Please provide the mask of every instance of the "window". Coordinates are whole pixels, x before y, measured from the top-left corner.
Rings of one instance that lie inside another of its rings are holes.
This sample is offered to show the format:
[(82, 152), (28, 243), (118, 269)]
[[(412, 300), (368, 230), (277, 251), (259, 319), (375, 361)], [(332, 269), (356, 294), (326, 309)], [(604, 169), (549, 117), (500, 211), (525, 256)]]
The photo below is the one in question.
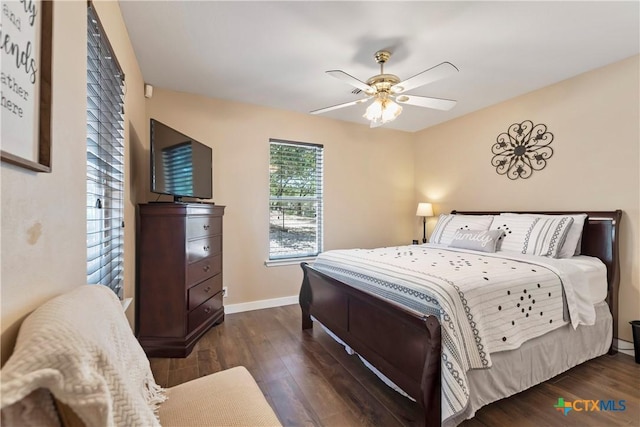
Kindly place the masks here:
[(123, 190), (124, 172), (123, 117), (124, 75), (117, 62), (92, 5), (88, 5), (87, 83), (87, 280), (89, 284), (102, 284), (108, 286), (122, 299), (123, 245)]
[(270, 139), (270, 247), (269, 260), (314, 256), (322, 251), (323, 155), (323, 145), (318, 145)]

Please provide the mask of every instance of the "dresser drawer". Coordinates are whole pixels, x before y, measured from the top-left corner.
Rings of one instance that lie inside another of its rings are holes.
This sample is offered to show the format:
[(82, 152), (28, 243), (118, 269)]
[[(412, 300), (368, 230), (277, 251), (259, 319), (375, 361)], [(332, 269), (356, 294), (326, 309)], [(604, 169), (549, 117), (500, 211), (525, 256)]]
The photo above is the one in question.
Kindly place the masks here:
[(195, 284), (220, 273), (222, 270), (222, 255), (219, 254), (214, 256), (203, 259), (187, 266), (186, 288), (188, 288)]
[(222, 233), (222, 217), (204, 216), (187, 217), (187, 221), (186, 234), (188, 240), (194, 238), (220, 234)]
[(193, 287), (188, 290), (188, 310), (193, 310), (212, 296), (221, 291), (222, 289), (222, 275), (219, 274)]
[(187, 242), (187, 259), (189, 263), (221, 253), (222, 249), (222, 238), (221, 234), (216, 236), (213, 236), (195, 240), (191, 240)]
[(190, 312), (188, 316), (188, 331), (191, 332), (210, 318), (217, 314), (219, 310), (223, 307), (222, 297), (222, 292), (218, 292), (218, 293)]

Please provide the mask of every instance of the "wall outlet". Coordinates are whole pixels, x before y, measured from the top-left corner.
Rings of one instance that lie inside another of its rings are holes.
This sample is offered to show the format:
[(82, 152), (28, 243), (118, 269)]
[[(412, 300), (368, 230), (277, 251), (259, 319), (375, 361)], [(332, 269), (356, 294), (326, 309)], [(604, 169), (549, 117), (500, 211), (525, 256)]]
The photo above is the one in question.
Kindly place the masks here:
[(222, 290), (223, 298), (226, 298), (228, 295), (228, 289), (225, 285)]

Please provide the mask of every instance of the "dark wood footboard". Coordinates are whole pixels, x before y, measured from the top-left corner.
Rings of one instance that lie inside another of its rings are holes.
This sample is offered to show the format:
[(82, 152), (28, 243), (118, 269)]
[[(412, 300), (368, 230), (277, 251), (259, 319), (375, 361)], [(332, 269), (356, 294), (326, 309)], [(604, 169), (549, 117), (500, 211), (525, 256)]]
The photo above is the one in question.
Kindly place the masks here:
[(435, 317), (422, 315), (353, 288), (314, 269), (305, 263), (301, 263), (304, 275), (299, 298), (302, 311), (302, 329), (313, 328), (312, 315), (387, 377), (424, 407), (426, 426), (439, 426), (441, 417), (441, 370), (440, 366), (441, 354), (441, 335), (440, 324)]

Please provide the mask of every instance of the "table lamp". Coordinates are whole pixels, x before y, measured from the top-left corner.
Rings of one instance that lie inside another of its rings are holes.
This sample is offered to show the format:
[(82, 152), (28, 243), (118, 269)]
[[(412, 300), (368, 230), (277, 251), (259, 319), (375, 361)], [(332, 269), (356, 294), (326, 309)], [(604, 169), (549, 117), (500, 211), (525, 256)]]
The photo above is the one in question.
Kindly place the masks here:
[(425, 243), (427, 242), (426, 235), (426, 218), (434, 216), (433, 212), (433, 208), (431, 203), (419, 203), (417, 208), (416, 215), (423, 217), (423, 238), (422, 242)]

